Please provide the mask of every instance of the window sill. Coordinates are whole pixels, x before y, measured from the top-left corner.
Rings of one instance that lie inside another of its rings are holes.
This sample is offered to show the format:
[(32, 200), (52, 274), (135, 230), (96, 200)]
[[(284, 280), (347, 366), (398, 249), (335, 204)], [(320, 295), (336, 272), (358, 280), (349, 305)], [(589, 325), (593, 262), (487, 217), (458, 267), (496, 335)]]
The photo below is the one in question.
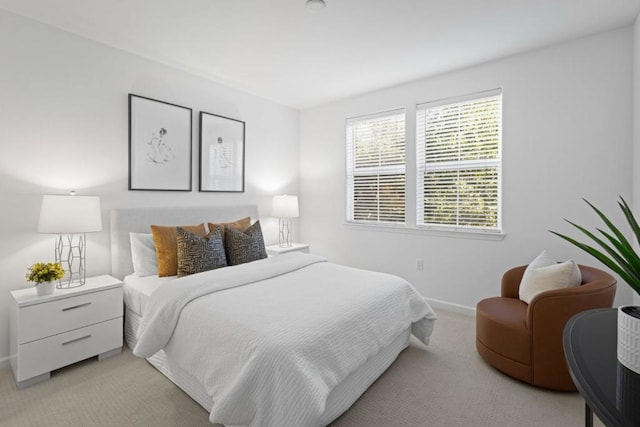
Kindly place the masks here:
[(507, 233), (501, 232), (466, 231), (459, 231), (429, 228), (404, 225), (383, 224), (368, 224), (353, 222), (347, 222), (343, 224), (348, 229), (364, 231), (371, 231), (395, 233), (432, 236), (439, 237), (447, 237), (465, 239), (500, 241), (504, 239)]

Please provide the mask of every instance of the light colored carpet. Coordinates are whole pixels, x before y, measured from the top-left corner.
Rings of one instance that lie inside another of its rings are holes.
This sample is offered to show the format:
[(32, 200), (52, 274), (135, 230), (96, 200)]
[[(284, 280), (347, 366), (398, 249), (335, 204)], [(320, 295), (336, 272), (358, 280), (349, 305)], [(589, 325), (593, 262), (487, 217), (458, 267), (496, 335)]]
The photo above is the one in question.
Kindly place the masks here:
[[(584, 403), (578, 393), (557, 393), (534, 388), (511, 379), (485, 364), (475, 352), (475, 328), (473, 318), (438, 309), (439, 319), (430, 345), (426, 347), (414, 339), (389, 369), (349, 410), (333, 423), (331, 427), (410, 426), (505, 426), (514, 427), (583, 426)], [(0, 426), (209, 426), (208, 413), (144, 360), (134, 357), (128, 349), (121, 354), (101, 362), (91, 359), (54, 372), (50, 380), (22, 390), (17, 390), (10, 370), (0, 371)]]

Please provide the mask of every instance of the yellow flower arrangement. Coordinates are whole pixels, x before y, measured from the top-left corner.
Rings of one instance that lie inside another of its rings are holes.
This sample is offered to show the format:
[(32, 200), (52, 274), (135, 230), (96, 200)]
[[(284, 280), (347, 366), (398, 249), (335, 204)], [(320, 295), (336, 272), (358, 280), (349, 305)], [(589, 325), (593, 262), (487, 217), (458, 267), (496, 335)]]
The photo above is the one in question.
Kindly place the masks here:
[(48, 282), (55, 280), (60, 279), (64, 276), (65, 272), (60, 263), (47, 263), (39, 262), (30, 266), (26, 275), (26, 279), (37, 284), (41, 283)]

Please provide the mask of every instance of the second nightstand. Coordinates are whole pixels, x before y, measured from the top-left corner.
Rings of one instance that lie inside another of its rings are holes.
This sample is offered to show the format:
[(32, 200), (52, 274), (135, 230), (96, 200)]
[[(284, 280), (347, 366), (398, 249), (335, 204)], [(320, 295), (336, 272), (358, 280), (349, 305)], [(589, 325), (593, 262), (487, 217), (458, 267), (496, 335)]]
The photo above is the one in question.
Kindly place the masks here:
[(122, 347), (123, 313), (123, 299), (122, 282), (110, 276), (87, 278), (85, 285), (68, 289), (56, 289), (53, 294), (45, 296), (37, 296), (35, 288), (20, 289), (12, 292), (11, 310), (10, 361), (18, 387), (21, 388), (48, 379), (52, 370), (98, 355), (100, 360), (120, 352)]
[(292, 243), (292, 247), (282, 247), (276, 244), (277, 245), (266, 246), (266, 250), (268, 254), (273, 256), (278, 255), (285, 253), (297, 251), (305, 253), (309, 253), (310, 245), (306, 244), (296, 243)]

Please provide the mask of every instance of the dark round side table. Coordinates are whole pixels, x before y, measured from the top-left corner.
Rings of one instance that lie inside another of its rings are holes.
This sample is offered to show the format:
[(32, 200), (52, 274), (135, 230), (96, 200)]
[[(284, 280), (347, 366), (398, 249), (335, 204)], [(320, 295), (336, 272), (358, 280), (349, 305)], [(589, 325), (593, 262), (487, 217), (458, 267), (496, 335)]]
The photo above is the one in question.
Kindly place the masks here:
[(597, 309), (586, 311), (573, 316), (565, 326), (563, 336), (564, 350), (571, 376), (585, 402), (585, 426), (591, 427), (593, 423), (593, 411), (606, 426), (636, 427), (640, 426), (640, 376), (617, 362), (617, 309)]

